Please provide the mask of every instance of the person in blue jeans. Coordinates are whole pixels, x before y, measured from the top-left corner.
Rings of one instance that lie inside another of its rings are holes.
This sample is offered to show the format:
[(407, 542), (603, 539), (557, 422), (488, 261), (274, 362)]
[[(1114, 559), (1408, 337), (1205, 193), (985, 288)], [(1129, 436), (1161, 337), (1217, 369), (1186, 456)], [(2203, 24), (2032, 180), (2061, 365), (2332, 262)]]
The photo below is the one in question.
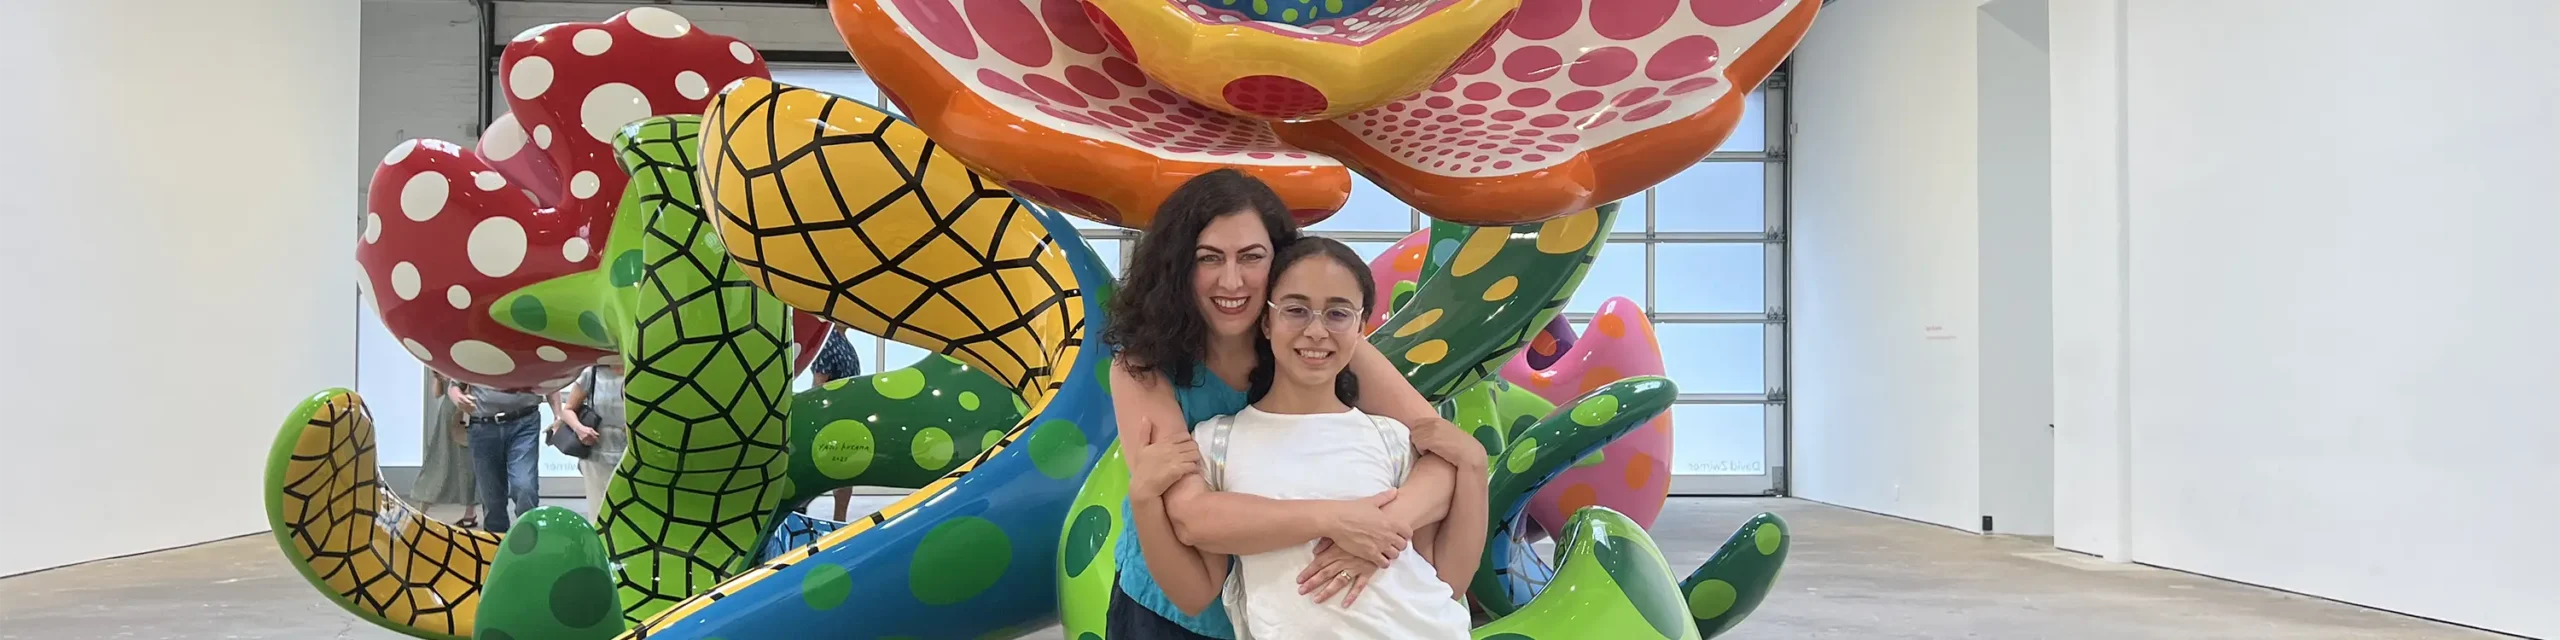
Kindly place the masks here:
[[(457, 384), (448, 388), (448, 396), (467, 414), (467, 435), (480, 502), (486, 519), (482, 522), (486, 531), (506, 533), (514, 518), (539, 506), (537, 460), (542, 421), (539, 409), (545, 399), (543, 395), (493, 389), (477, 385)], [(507, 508), (511, 499), (516, 508)]]
[[(1387, 359), (1365, 340), (1351, 340), (1348, 369), (1360, 379), (1359, 409), (1409, 424), (1416, 443), (1440, 443), (1418, 460), (1402, 488), (1360, 500), (1277, 500), (1236, 492), (1210, 491), (1197, 472), (1198, 448), (1189, 435), (1195, 424), (1246, 408), (1246, 383), (1260, 356), (1256, 346), (1274, 257), (1300, 235), (1282, 199), (1263, 182), (1229, 168), (1196, 176), (1171, 193), (1134, 249), (1120, 290), (1112, 299), (1105, 342), (1118, 350), (1109, 377), (1121, 449), (1133, 475), (1123, 525), (1128, 534), (1116, 545), (1117, 587), (1108, 608), (1106, 628), (1110, 640), (1236, 638), (1229, 616), (1215, 599), (1176, 601), (1158, 580), (1203, 580), (1198, 571), (1151, 571), (1151, 566), (1193, 565), (1177, 554), (1251, 555), (1317, 540), (1331, 541), (1316, 561), (1327, 564), (1351, 557), (1384, 567), (1417, 537), (1433, 541), (1455, 495), (1458, 461), (1484, 459), (1483, 447), (1440, 416)], [(1211, 591), (1186, 584), (1172, 591), (1192, 595)], [(1316, 579), (1339, 582), (1354, 578), (1339, 574)], [(1447, 445), (1462, 442), (1471, 452)]]

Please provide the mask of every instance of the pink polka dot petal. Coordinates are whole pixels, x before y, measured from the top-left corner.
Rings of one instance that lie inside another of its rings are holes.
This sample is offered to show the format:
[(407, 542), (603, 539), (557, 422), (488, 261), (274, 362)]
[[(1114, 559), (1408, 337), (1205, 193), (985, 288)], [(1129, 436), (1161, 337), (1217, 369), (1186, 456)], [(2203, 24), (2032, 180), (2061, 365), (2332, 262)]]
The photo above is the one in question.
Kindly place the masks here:
[(1701, 77), (1682, 81), (1672, 86), (1666, 93), (1672, 96), (1678, 96), (1713, 87), (1721, 83), (1721, 79), (1716, 77)]
[(1076, 0), (1040, 0), (1040, 11), (1043, 22), (1062, 44), (1073, 50), (1087, 54), (1100, 54), (1107, 50), (1109, 45), (1090, 19), (1085, 17), (1081, 3)]
[(1588, 87), (1600, 87), (1609, 85), (1629, 77), (1635, 71), (1639, 60), (1633, 52), (1623, 47), (1612, 46), (1592, 50), (1585, 53), (1575, 61), (1568, 72), (1568, 77), (1577, 84)]
[(952, 0), (889, 0), (905, 16), (912, 28), (934, 46), (956, 57), (966, 60), (975, 60), (979, 53), (976, 41)]
[(1115, 81), (1129, 87), (1139, 87), (1146, 84), (1147, 78), (1143, 70), (1124, 59), (1117, 57), (1105, 58), (1102, 63), (1103, 71)]
[(1720, 54), (1718, 44), (1706, 35), (1691, 35), (1674, 40), (1655, 52), (1645, 65), (1645, 75), (1649, 80), (1666, 81), (1688, 77), (1712, 68)]
[(1522, 82), (1536, 82), (1551, 77), (1561, 70), (1563, 60), (1555, 50), (1543, 46), (1531, 45), (1515, 51), (1505, 58), (1502, 64), (1506, 76), (1515, 81)]
[(1085, 66), (1071, 66), (1065, 72), (1068, 82), (1083, 94), (1104, 100), (1110, 100), (1118, 98), (1120, 94), (1119, 88), (1101, 72)]
[(1629, 112), (1625, 118), (1629, 121), (1643, 121), (1661, 114), (1672, 106), (1669, 101), (1659, 101), (1639, 107)]
[(1028, 67), (1036, 68), (1048, 66), (1054, 56), (1053, 42), (1038, 17), (1033, 15), (1030, 7), (1019, 0), (961, 0), (969, 22), (990, 47), (1010, 61)]
[(1652, 87), (1639, 87), (1621, 93), (1610, 102), (1614, 106), (1624, 107), (1639, 104), (1657, 95), (1659, 91)]
[(1738, 26), (1752, 22), (1768, 15), (1787, 0), (1689, 0), (1690, 9), (1696, 19), (1711, 26), (1722, 27)]
[(1084, 107), (1089, 104), (1085, 97), (1057, 79), (1044, 75), (1030, 75), (1023, 79), (1024, 85), (1036, 93), (1056, 102), (1076, 107)]
[(1582, 0), (1523, 0), (1509, 28), (1512, 34), (1530, 40), (1544, 40), (1563, 35), (1577, 25), (1583, 12)]
[[(1604, 94), (1596, 91), (1582, 90), (1567, 95), (1557, 101), (1555, 107), (1559, 110), (1569, 112), (1577, 112), (1587, 110), (1602, 103)], [(1539, 126), (1556, 126), (1551, 124)]]
[(1632, 40), (1649, 35), (1661, 28), (1680, 7), (1680, 0), (1621, 0), (1610, 3), (1606, 9), (1594, 6), (1590, 19), (1593, 31), (1604, 37), (1614, 40)]

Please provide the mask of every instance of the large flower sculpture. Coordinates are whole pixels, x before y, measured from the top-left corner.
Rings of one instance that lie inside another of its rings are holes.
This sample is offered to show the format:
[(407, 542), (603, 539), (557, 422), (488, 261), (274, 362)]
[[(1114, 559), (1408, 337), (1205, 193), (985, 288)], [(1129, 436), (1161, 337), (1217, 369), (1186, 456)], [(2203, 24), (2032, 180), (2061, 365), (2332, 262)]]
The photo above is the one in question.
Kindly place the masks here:
[(965, 162), (1022, 196), (1099, 222), (1143, 228), (1169, 191), (1193, 175), (1235, 165), (1273, 185), (1303, 222), (1322, 220), (1345, 203), (1353, 170), (1436, 219), (1479, 226), (1540, 221), (1616, 201), (1666, 179), (1714, 150), (1739, 122), (1745, 95), (1767, 77), (1801, 38), (1819, 7), (1816, 0), (1380, 0), (1357, 9), (1334, 0), (1275, 10), (1267, 0), (940, 0), (832, 0), (833, 14), (850, 50), (915, 123)]

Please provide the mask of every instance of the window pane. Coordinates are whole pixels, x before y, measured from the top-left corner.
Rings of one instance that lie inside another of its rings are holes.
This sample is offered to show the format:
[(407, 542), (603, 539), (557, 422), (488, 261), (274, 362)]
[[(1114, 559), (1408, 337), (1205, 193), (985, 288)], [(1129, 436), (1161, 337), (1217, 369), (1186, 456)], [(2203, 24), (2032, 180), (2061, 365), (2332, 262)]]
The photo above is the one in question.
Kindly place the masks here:
[(1119, 240), (1102, 240), (1088, 239), (1087, 242), (1092, 246), (1098, 257), (1106, 266), (1112, 276), (1116, 278), (1121, 274), (1122, 262), (1121, 247), (1123, 242)]
[(1641, 304), (1645, 295), (1645, 244), (1632, 242), (1611, 242), (1606, 244), (1598, 259), (1593, 263), (1575, 291), (1566, 308), (1566, 312), (1594, 312), (1606, 300), (1615, 296), (1622, 296)]
[(1766, 311), (1765, 256), (1768, 245), (1724, 243), (1665, 243), (1657, 246), (1657, 273), (1679, 275), (1660, 282), (1657, 291), (1657, 312), (1672, 313), (1695, 312), (1725, 312), (1756, 313)]
[(1765, 90), (1756, 90), (1746, 97), (1746, 106), (1740, 122), (1717, 151), (1738, 152), (1756, 152), (1766, 150), (1765, 142), (1767, 127)]
[(906, 367), (914, 365), (930, 353), (924, 349), (898, 342), (883, 340), (884, 353), (881, 357), (881, 369), (866, 368), (866, 371), (873, 371)]
[(879, 88), (862, 70), (850, 68), (808, 67), (774, 67), (770, 69), (773, 80), (778, 83), (820, 90), (838, 96), (852, 99), (884, 109), (893, 109), (881, 98)]
[(1761, 232), (1766, 230), (1764, 164), (1755, 162), (1708, 162), (1695, 165), (1655, 186), (1657, 231), (1708, 232)]
[(1376, 186), (1363, 177), (1355, 173), (1351, 175), (1353, 187), (1349, 199), (1341, 210), (1325, 220), (1307, 228), (1318, 233), (1333, 231), (1408, 231), (1414, 228), (1410, 207), (1383, 189)]
[(1646, 229), (1647, 204), (1650, 200), (1650, 192), (1640, 192), (1620, 200), (1621, 206), (1610, 230), (1614, 233), (1641, 233)]
[(1661, 347), (1666, 373), (1682, 393), (1734, 393), (1759, 394), (1767, 391), (1765, 384), (1766, 328), (1760, 324), (1657, 323), (1655, 328)]
[(1673, 473), (1681, 475), (1758, 475), (1766, 473), (1766, 407), (1762, 405), (1723, 405), (1683, 404), (1673, 406)]

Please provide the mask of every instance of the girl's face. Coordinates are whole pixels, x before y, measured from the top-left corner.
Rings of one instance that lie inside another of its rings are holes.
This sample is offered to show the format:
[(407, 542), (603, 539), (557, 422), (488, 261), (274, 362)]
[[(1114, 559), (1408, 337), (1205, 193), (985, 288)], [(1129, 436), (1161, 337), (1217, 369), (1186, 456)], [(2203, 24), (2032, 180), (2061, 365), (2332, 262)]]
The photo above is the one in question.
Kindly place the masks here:
[(1337, 260), (1321, 255), (1297, 261), (1278, 277), (1271, 290), (1271, 310), (1263, 324), (1276, 362), (1275, 375), (1305, 385), (1330, 385), (1351, 358), (1350, 341), (1362, 339), (1360, 323), (1364, 316), (1363, 301), (1356, 275)]
[(1240, 336), (1252, 331), (1255, 319), (1264, 306), (1269, 264), (1274, 251), (1269, 233), (1258, 216), (1250, 211), (1240, 211), (1216, 218), (1201, 232), (1194, 250), (1194, 276), (1192, 287), (1202, 314), (1214, 336)]

